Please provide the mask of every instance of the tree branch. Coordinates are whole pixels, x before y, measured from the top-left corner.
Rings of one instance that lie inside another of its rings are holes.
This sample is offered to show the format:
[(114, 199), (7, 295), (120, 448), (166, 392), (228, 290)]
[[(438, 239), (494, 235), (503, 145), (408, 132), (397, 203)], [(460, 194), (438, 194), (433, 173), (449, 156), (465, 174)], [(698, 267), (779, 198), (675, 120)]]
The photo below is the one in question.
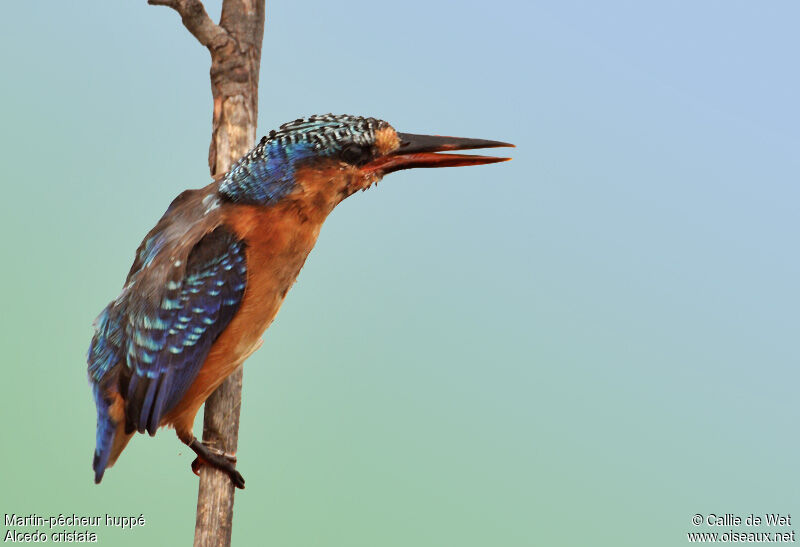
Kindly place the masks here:
[(148, 5), (166, 6), (176, 10), (181, 17), (183, 24), (200, 43), (211, 50), (217, 49), (225, 45), (231, 37), (225, 29), (214, 22), (207, 13), (201, 0), (148, 0)]
[[(258, 85), (265, 16), (265, 0), (224, 0), (219, 26), (208, 15), (201, 0), (148, 0), (148, 4), (171, 7), (179, 13), (184, 25), (211, 53), (211, 88), (213, 99), (212, 136), (209, 150), (209, 165), (212, 176), (224, 173), (251, 148), (255, 140), (258, 105)], [(210, 547), (229, 546), (231, 541), (234, 495), (235, 489), (227, 474), (211, 466), (203, 466), (200, 471), (194, 547)], [(237, 448), (242, 384), (242, 368), (240, 365), (206, 401), (203, 432), (203, 442), (233, 455)]]

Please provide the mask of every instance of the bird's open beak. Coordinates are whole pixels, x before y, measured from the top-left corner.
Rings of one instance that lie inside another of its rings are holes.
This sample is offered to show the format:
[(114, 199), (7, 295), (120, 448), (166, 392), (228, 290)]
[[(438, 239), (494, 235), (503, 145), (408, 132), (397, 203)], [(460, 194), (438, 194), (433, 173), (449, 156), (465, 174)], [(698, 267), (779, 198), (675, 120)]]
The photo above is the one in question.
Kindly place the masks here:
[(459, 154), (441, 154), (437, 152), (503, 147), (515, 147), (511, 143), (478, 139), (398, 133), (400, 144), (398, 148), (390, 153), (375, 159), (362, 167), (362, 171), (370, 172), (379, 171), (384, 174), (405, 169), (416, 168), (450, 167), (488, 164), (510, 160), (512, 158)]

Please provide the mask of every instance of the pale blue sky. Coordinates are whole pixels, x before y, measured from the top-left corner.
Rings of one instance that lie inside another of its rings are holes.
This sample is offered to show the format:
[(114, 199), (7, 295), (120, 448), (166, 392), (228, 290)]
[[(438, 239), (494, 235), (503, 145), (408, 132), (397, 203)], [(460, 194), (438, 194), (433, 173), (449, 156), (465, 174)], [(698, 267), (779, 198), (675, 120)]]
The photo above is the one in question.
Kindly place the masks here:
[[(331, 218), (281, 313), (246, 370), (239, 462), (249, 488), (237, 496), (234, 545), (316, 545), (681, 545), (695, 513), (800, 512), (796, 486), (798, 351), (798, 230), (800, 118), (796, 2), (457, 2), (408, 0), (404, 2), (268, 2), (260, 96), (259, 135), (288, 120), (320, 111), (381, 116), (401, 131), (499, 139), (516, 143), (513, 162), (485, 167), (400, 173), (344, 203)], [(207, 53), (183, 29), (175, 12), (141, 2), (11, 3), (0, 22), (0, 50), (6, 75), (0, 88), (3, 256), (0, 338), (5, 356), (0, 408), (14, 451), (4, 450), (0, 512), (146, 514), (148, 527), (128, 533), (101, 530), (101, 539), (118, 544), (186, 542), (192, 533), (196, 480), (187, 469), (191, 458), (169, 431), (136, 439), (99, 487), (91, 482), (94, 412), (83, 369), (93, 318), (120, 289), (138, 243), (178, 192), (208, 181), (206, 159), (211, 119)], [(215, 17), (220, 2), (206, 4)]]

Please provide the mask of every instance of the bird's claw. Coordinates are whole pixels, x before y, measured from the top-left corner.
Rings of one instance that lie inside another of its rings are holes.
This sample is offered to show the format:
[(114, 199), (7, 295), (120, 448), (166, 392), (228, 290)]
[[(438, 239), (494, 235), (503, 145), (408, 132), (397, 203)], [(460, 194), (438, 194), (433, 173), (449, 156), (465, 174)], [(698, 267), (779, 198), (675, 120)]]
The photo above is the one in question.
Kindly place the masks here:
[(236, 456), (218, 449), (199, 442), (195, 439), (189, 446), (197, 453), (197, 458), (191, 463), (191, 469), (196, 475), (200, 476), (200, 468), (204, 465), (209, 465), (226, 473), (230, 478), (236, 488), (244, 489), (245, 483), (243, 476), (235, 469)]
[(241, 489), (245, 489), (245, 481), (242, 475), (231, 464), (220, 466), (209, 462), (198, 456), (191, 464), (192, 471), (199, 477), (200, 475), (200, 469), (205, 465), (209, 465), (227, 473), (235, 487)]

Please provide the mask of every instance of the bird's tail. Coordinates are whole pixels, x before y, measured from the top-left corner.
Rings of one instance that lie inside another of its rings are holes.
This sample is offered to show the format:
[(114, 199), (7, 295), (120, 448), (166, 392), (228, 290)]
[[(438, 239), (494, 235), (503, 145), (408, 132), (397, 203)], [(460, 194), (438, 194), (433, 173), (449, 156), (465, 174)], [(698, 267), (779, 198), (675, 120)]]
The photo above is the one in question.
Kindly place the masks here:
[(103, 394), (101, 386), (94, 384), (93, 388), (97, 409), (97, 420), (96, 443), (92, 467), (95, 473), (95, 483), (100, 483), (107, 468), (112, 466), (130, 439), (133, 434), (124, 432), (124, 420), (122, 420), (122, 399), (118, 393), (113, 393), (110, 398)]

